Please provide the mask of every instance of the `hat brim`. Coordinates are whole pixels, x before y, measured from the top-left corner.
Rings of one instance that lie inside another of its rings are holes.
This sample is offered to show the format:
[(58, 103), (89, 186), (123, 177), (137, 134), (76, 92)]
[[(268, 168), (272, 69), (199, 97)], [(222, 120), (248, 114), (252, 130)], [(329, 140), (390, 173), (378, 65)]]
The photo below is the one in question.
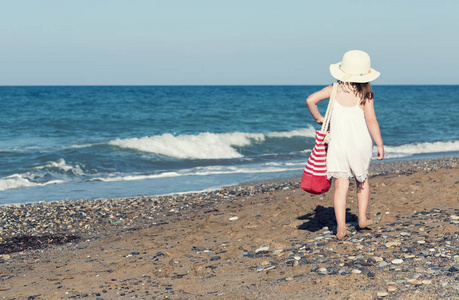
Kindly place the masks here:
[(362, 75), (350, 75), (344, 72), (340, 69), (341, 62), (338, 63), (330, 65), (330, 72), (332, 76), (338, 80), (345, 82), (349, 82), (362, 83), (370, 82), (376, 79), (380, 76), (380, 72), (377, 71), (372, 68), (371, 68), (369, 73)]

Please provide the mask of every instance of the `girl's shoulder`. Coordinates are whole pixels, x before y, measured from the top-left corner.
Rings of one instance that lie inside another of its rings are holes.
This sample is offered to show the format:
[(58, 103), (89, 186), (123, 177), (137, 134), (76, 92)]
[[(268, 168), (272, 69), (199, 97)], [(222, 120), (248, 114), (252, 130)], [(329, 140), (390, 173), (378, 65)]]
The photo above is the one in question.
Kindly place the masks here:
[(327, 93), (329, 95), (331, 95), (333, 87), (333, 84), (332, 84), (330, 85), (329, 85), (323, 88), (321, 91)]
[(319, 90), (314, 94), (319, 94), (324, 97), (326, 98), (330, 97), (332, 92), (333, 84), (332, 85), (326, 86), (320, 90)]

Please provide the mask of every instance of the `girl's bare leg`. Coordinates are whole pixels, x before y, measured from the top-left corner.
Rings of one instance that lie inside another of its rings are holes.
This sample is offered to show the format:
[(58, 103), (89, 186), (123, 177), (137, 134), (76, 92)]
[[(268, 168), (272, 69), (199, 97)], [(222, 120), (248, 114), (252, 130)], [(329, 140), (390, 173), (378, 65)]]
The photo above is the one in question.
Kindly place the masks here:
[(349, 186), (349, 180), (342, 178), (336, 178), (335, 181), (334, 204), (334, 208), (337, 225), (337, 233), (335, 237), (340, 238), (344, 237), (347, 233), (346, 222), (346, 198)]
[(364, 228), (374, 223), (373, 222), (373, 221), (367, 219), (367, 211), (370, 193), (369, 188), (368, 175), (367, 177), (363, 183), (356, 180), (357, 188), (358, 211), (359, 228)]

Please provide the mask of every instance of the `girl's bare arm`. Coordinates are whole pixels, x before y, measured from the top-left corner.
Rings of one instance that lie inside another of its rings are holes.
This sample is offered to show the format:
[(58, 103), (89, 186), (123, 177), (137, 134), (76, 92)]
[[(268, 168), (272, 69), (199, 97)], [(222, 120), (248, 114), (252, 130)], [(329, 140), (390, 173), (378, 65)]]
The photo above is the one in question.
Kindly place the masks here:
[(374, 100), (369, 98), (365, 104), (364, 110), (366, 122), (369, 129), (371, 135), (377, 146), (378, 152), (377, 160), (382, 160), (384, 157), (384, 148), (383, 141), (381, 136), (379, 124), (377, 120), (374, 108)]
[(321, 90), (314, 93), (309, 96), (306, 100), (306, 101), (309, 111), (318, 124), (322, 124), (324, 120), (324, 118), (320, 113), (317, 107), (317, 103), (326, 99), (330, 98), (332, 89), (332, 86), (327, 86)]

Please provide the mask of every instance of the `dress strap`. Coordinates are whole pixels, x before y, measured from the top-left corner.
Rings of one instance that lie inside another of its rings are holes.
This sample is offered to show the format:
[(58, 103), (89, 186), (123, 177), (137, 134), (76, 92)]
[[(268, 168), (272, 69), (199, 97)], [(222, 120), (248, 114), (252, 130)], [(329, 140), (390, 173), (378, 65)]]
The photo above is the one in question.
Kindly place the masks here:
[(325, 119), (322, 125), (321, 131), (329, 131), (329, 125), (331, 117), (331, 115), (336, 96), (338, 85), (338, 83), (334, 83), (332, 88), (332, 92), (330, 98), (325, 116)]

